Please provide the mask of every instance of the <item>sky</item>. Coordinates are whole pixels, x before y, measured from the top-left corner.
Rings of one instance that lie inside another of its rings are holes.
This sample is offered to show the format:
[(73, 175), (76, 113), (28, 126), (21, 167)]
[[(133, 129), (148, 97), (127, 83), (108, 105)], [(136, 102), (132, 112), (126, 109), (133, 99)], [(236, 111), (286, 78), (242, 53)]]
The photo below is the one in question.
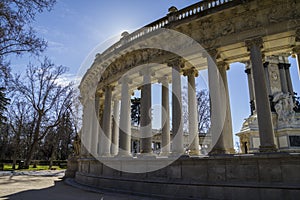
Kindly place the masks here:
[[(48, 47), (44, 54), (50, 58), (55, 64), (67, 66), (70, 69), (66, 78), (72, 80), (78, 75), (82, 75), (91, 64), (96, 53), (95, 48), (102, 46), (108, 46), (115, 38), (120, 36), (122, 32), (126, 31), (131, 32), (148, 24), (166, 15), (169, 7), (175, 6), (179, 9), (183, 8), (199, 1), (197, 0), (135, 0), (111, 0), (107, 1), (101, 0), (58, 0), (52, 11), (38, 14), (34, 23), (32, 24), (39, 36), (45, 38), (48, 42)], [(246, 74), (244, 72), (244, 65), (239, 63), (235, 63), (230, 65), (230, 70), (227, 72), (233, 123), (233, 130), (235, 134), (240, 130), (244, 119), (250, 115), (248, 87)], [(29, 61), (35, 61), (37, 57), (26, 56), (14, 58), (11, 62), (12, 66), (14, 72), (22, 72)], [(295, 91), (300, 95), (300, 83), (295, 59), (290, 58), (292, 79)], [(197, 79), (201, 82), (202, 76)]]

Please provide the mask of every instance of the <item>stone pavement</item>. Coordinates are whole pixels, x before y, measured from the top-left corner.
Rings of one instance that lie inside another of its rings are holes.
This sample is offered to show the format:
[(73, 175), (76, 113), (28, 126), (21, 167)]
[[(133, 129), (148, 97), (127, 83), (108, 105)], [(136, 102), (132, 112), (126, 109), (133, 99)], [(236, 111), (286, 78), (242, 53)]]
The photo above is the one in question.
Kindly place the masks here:
[[(73, 187), (65, 183), (62, 179), (65, 171), (45, 171), (43, 172), (30, 172), (16, 173), (12, 176), (10, 176), (6, 173), (0, 173), (0, 200), (22, 200), (37, 199), (50, 200), (54, 199), (67, 200), (149, 200), (154, 198), (143, 197), (134, 195), (120, 194), (111, 192), (96, 190), (91, 188), (91, 190), (87, 192), (88, 187), (81, 186)], [(68, 181), (72, 184), (72, 179)]]

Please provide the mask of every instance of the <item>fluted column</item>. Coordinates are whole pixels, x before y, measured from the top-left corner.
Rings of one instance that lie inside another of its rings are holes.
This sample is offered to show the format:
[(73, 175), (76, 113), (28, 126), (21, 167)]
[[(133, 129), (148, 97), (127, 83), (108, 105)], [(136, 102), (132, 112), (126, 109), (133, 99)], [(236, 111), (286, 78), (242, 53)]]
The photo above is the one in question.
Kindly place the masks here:
[(247, 73), (248, 87), (249, 93), (250, 103), (250, 107), (251, 115), (253, 115), (255, 108), (255, 100), (253, 88), (253, 81), (251, 73), (251, 67), (250, 63), (246, 63), (246, 68), (245, 73)]
[(165, 77), (159, 81), (162, 83), (162, 109), (161, 114), (162, 120), (161, 118), (162, 126), (162, 137), (161, 154), (159, 155), (164, 156), (165, 156), (169, 155), (171, 150), (170, 149), (170, 119), (169, 100), (169, 82), (168, 77)]
[(102, 142), (101, 143), (103, 148), (102, 149), (101, 156), (106, 157), (111, 155), (110, 151), (111, 145), (111, 120), (112, 122), (111, 111), (112, 93), (112, 86), (106, 86), (105, 89), (104, 111), (103, 114), (103, 122), (102, 126), (103, 130), (103, 134), (101, 138)]
[(118, 154), (119, 142), (119, 121), (120, 107), (120, 103), (118, 99), (115, 99), (114, 102), (113, 112), (112, 131), (112, 142), (111, 151), (111, 155), (114, 156)]
[(131, 156), (131, 151), (130, 147), (131, 143), (131, 130), (130, 101), (130, 97), (131, 97), (129, 89), (129, 85), (128, 85), (130, 81), (127, 77), (123, 77), (122, 81), (121, 82), (122, 86), (121, 99), (121, 106), (119, 134), (119, 149), (118, 156)]
[(181, 77), (180, 73), (181, 63), (179, 62), (174, 62), (170, 64), (172, 68), (172, 154), (176, 156), (176, 155), (180, 155), (184, 152), (183, 139), (183, 125), (182, 104), (181, 83)]
[(260, 152), (273, 152), (277, 150), (274, 141), (274, 134), (273, 129), (272, 118), (270, 108), (270, 104), (267, 89), (265, 76), (261, 76), (264, 74), (261, 49), (263, 42), (261, 38), (255, 38), (255, 39), (244, 41), (247, 47), (250, 52), (250, 58), (252, 65), (254, 85), (254, 90), (256, 99), (257, 115), (258, 123), (259, 127), (260, 145)]
[(192, 68), (188, 70), (183, 73), (188, 77), (188, 121), (189, 131), (190, 155), (192, 156), (196, 156), (200, 155), (199, 142), (198, 118), (198, 114), (196, 96), (196, 92), (195, 77), (199, 76), (198, 75), (198, 71), (194, 68)]
[(287, 93), (288, 91), (287, 81), (286, 76), (285, 68), (283, 67), (285, 67), (285, 63), (280, 63), (278, 64), (280, 77), (282, 90), (283, 93)]
[(146, 70), (142, 73), (143, 77), (143, 84), (141, 88), (141, 116), (140, 120), (141, 126), (140, 131), (141, 135), (140, 142), (141, 154), (146, 155), (152, 154), (152, 122), (151, 111), (152, 113), (151, 106), (151, 76), (149, 71), (147, 70)]

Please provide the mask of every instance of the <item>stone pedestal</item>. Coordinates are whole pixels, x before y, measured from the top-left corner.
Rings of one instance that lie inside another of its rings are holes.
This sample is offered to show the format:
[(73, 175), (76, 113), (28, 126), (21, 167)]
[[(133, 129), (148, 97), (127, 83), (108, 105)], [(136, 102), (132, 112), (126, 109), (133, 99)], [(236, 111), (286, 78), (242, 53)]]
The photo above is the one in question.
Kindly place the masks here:
[(69, 158), (67, 162), (67, 171), (66, 169), (64, 178), (75, 178), (76, 173), (78, 170), (78, 165), (79, 165), (78, 161), (78, 157), (77, 156), (73, 156)]

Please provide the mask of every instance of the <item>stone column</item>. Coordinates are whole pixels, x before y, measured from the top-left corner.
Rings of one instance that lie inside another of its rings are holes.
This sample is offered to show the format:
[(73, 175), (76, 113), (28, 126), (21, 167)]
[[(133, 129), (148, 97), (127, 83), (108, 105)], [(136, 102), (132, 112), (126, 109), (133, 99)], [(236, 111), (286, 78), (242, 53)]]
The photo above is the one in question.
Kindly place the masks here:
[(98, 94), (96, 94), (95, 99), (93, 110), (95, 110), (91, 113), (92, 119), (92, 130), (91, 147), (91, 151), (92, 155), (97, 157), (98, 155), (98, 151), (99, 133), (99, 129), (100, 127), (98, 119), (100, 106), (100, 95)]
[(143, 84), (141, 88), (141, 110), (140, 127), (141, 125), (140, 132), (141, 136), (140, 141), (141, 142), (140, 146), (141, 150), (141, 154), (146, 155), (152, 154), (152, 146), (151, 148), (152, 140), (152, 123), (151, 96), (151, 76), (149, 71), (147, 70), (146, 70), (142, 73), (143, 77)]
[(294, 95), (294, 93), (291, 77), (290, 72), (290, 68), (291, 64), (287, 63), (286, 62), (284, 68), (285, 70), (287, 82), (288, 92), (292, 95)]
[(120, 103), (118, 99), (115, 99), (114, 102), (113, 115), (113, 119), (112, 124), (113, 122), (112, 131), (112, 141), (111, 152), (112, 156), (114, 156), (118, 154), (119, 140), (119, 121), (120, 107)]
[(94, 104), (94, 98), (92, 97), (90, 97), (88, 101), (87, 110), (87, 116), (86, 120), (87, 130), (86, 128), (87, 133), (85, 137), (86, 137), (87, 140), (86, 144), (86, 148), (90, 156), (91, 152), (92, 154), (92, 150), (93, 132), (93, 118), (94, 110), (93, 112)]
[(162, 137), (161, 154), (159, 155), (164, 156), (168, 156), (170, 153), (170, 119), (169, 100), (169, 82), (168, 77), (165, 77), (159, 81), (162, 83), (162, 107), (161, 114), (162, 120), (161, 118), (162, 126)]
[(195, 75), (197, 78), (198, 74), (198, 71), (194, 68), (192, 68), (184, 72), (184, 75), (188, 77), (188, 116), (189, 136), (189, 141), (190, 146), (189, 148), (191, 157), (192, 156), (196, 156), (200, 155), (199, 142), (198, 118), (197, 102), (196, 98), (196, 94)]
[(245, 74), (246, 73), (247, 73), (248, 85), (249, 94), (250, 100), (250, 107), (251, 115), (255, 114), (254, 113), (255, 107), (255, 101), (253, 87), (253, 79), (252, 79), (250, 63), (245, 64), (249, 66), (246, 66)]
[(184, 153), (183, 138), (183, 125), (182, 104), (181, 83), (181, 77), (180, 73), (181, 63), (177, 61), (176, 63), (176, 61), (170, 64), (172, 68), (172, 153), (175, 157)]
[(127, 77), (123, 77), (121, 81), (122, 86), (121, 99), (121, 106), (119, 134), (119, 149), (118, 156), (123, 156), (128, 157), (126, 156), (131, 156), (130, 148), (131, 140), (131, 121), (130, 102), (130, 97), (131, 97), (129, 89), (129, 80)]
[(245, 41), (246, 46), (250, 52), (250, 58), (252, 65), (254, 85), (254, 90), (256, 99), (257, 115), (259, 128), (260, 144), (260, 152), (271, 152), (278, 151), (274, 142), (274, 134), (273, 129), (272, 118), (270, 108), (270, 104), (267, 91), (266, 82), (265, 76), (262, 76), (264, 73), (262, 61), (262, 57), (261, 48), (263, 44), (262, 38), (257, 38)]
[(106, 86), (105, 89), (104, 111), (103, 114), (103, 122), (102, 126), (103, 130), (103, 134), (101, 138), (102, 142), (101, 143), (103, 151), (101, 152), (101, 156), (104, 157), (112, 156), (111, 155), (110, 151), (111, 145), (111, 140), (112, 136), (111, 129), (111, 124), (112, 119), (111, 112), (112, 92), (112, 86)]
[(224, 91), (225, 90), (221, 80), (220, 74), (218, 69), (216, 65), (216, 59), (217, 51), (211, 49), (210, 54), (207, 58), (208, 72), (209, 91), (210, 99), (210, 108), (211, 124), (210, 129), (209, 131), (212, 137), (212, 144), (211, 144), (213, 149), (208, 153), (210, 154), (214, 154), (225, 153), (220, 149), (224, 149), (223, 145), (221, 144), (222, 140), (219, 140), (219, 139), (221, 135), (225, 119), (225, 111), (224, 107), (222, 110), (222, 101), (220, 91)]
[(209, 86), (211, 98), (211, 102), (212, 112), (211, 114), (212, 118), (211, 120), (213, 131), (217, 131), (212, 133), (213, 144), (215, 144), (211, 150), (210, 154), (226, 154), (235, 153), (233, 145), (232, 122), (228, 86), (226, 70), (230, 68), (226, 62), (219, 62), (216, 67), (214, 63), (215, 61), (214, 56), (211, 58), (209, 58), (210, 62), (208, 62), (209, 66), (208, 65), (209, 73), (209, 82), (210, 86)]
[[(223, 148), (224, 153), (231, 153), (231, 154), (235, 153), (233, 146), (232, 120), (231, 113), (230, 102), (228, 85), (227, 74), (227, 70), (229, 70), (229, 66), (227, 63), (223, 62), (222, 63), (218, 63), (218, 66), (221, 77), (224, 85), (225, 93), (224, 99), (226, 102), (226, 112), (225, 121), (222, 132), (221, 137), (223, 141), (224, 149)], [(220, 92), (221, 94), (223, 93), (221, 92)]]
[[(300, 46), (295, 46), (297, 47), (293, 48), (293, 57), (297, 59), (297, 64), (298, 70), (299, 80), (300, 78)], [(296, 42), (300, 42), (300, 29), (297, 29), (295, 35), (295, 40)]]
[(271, 95), (271, 87), (270, 83), (269, 70), (268, 68), (269, 62), (264, 62), (266, 63), (263, 63), (265, 73), (263, 74), (265, 74), (266, 82), (267, 89), (268, 93), (268, 95)]
[(278, 64), (280, 77), (282, 90), (283, 93), (287, 93), (288, 91), (287, 81), (286, 77), (286, 73), (284, 67), (285, 67), (285, 63), (280, 63)]
[(103, 132), (103, 126), (102, 128), (103, 122), (103, 110), (104, 112), (103, 104), (100, 104), (99, 112), (98, 117), (99, 128), (98, 133), (98, 155), (100, 156), (102, 151), (103, 151), (102, 147), (103, 147), (101, 143), (102, 142)]
[(88, 113), (87, 114), (88, 107), (86, 101), (85, 102), (83, 105), (83, 113), (82, 118), (83, 118), (81, 134), (80, 141), (81, 139), (81, 155), (85, 157), (88, 155), (87, 147), (88, 141), (87, 139), (89, 139), (88, 136), (88, 117), (87, 119)]
[(299, 49), (299, 54), (298, 52), (295, 56), (297, 60), (298, 71), (299, 79), (300, 77), (300, 51)]

